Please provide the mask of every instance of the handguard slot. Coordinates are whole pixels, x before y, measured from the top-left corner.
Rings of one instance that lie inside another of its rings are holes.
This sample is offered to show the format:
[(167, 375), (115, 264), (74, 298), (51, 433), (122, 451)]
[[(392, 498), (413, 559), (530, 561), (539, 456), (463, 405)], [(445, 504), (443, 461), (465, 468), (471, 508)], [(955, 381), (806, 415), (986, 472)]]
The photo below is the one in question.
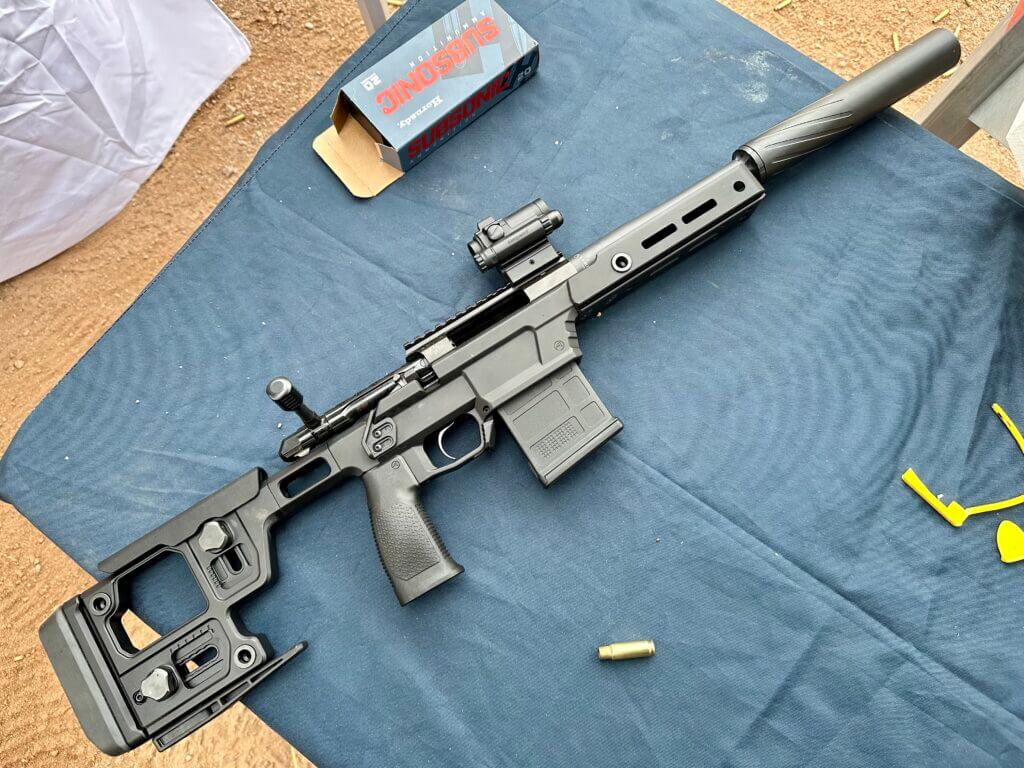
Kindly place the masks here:
[(656, 245), (677, 231), (677, 227), (674, 223), (670, 223), (643, 240), (641, 244), (644, 249), (649, 249)]
[(717, 207), (717, 201), (713, 198), (707, 200), (682, 216), (682, 222), (687, 225), (692, 223), (705, 214)]

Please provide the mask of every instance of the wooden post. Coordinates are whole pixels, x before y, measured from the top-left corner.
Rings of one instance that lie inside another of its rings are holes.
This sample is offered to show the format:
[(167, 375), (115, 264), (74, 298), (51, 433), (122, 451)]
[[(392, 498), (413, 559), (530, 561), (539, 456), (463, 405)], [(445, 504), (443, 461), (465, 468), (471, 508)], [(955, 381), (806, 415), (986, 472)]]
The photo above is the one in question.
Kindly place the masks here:
[(383, 0), (355, 0), (359, 9), (369, 36), (372, 36), (386, 21), (383, 5)]
[[(1000, 86), (1024, 66), (1024, 0), (1000, 22), (975, 51), (917, 114), (916, 119), (922, 126), (954, 146), (959, 147), (978, 130), (978, 125), (971, 119), (988, 98), (994, 94)], [(1019, 110), (1024, 94), (1009, 96), (1018, 100), (1014, 105), (1000, 104), (1004, 112), (1012, 107), (1014, 114)], [(1001, 99), (1008, 97), (1000, 94)]]

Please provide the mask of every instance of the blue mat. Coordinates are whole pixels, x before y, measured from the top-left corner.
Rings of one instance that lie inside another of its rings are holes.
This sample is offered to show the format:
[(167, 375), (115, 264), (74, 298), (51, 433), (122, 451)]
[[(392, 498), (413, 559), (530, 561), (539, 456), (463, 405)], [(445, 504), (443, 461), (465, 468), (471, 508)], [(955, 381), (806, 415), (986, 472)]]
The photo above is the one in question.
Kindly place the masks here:
[[(580, 327), (584, 370), (626, 430), (549, 490), (541, 487), (506, 433), (493, 453), (427, 487), (424, 502), (466, 574), (421, 600), (400, 609), (376, 559), (362, 490), (355, 483), (318, 501), (278, 531), (280, 582), (245, 608), (242, 618), (280, 651), (305, 638), (311, 648), (247, 698), (247, 704), (319, 766), (1024, 766), (1023, 568), (1000, 565), (993, 544), (996, 516), (977, 518), (956, 532), (920, 503), (897, 478), (910, 463), (949, 498), (982, 502), (1024, 491), (1022, 458), (988, 406), (994, 400), (1024, 418), (1023, 206), (1014, 188), (893, 112), (837, 145), (774, 179), (758, 213), (738, 229)], [(291, 375), (315, 407), (330, 405), (402, 362), (401, 344), (496, 286), (471, 265), (464, 244), (480, 219), (542, 196), (567, 217), (553, 241), (568, 254), (727, 162), (734, 147), (836, 85), (837, 78), (711, 0), (523, 0), (506, 6), (542, 44), (540, 74), (374, 201), (354, 201), (310, 149), (343, 82), (447, 10), (451, 2), (411, 0), (267, 143), (232, 192), (147, 290), (25, 422), (0, 467), (1, 494), (94, 575), (97, 562), (256, 464), (276, 470), (281, 415), (262, 393), (271, 375)], [(600, 664), (596, 644), (630, 638), (655, 638), (658, 656), (643, 662)]]

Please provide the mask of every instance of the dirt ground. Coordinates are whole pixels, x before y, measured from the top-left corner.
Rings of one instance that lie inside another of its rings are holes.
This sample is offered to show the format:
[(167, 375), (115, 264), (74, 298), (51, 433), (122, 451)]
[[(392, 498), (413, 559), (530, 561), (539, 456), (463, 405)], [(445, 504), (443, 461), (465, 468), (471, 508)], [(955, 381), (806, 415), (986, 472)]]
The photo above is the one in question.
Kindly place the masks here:
[[(160, 168), (119, 216), (81, 243), (51, 261), (0, 286), (0, 451), (4, 450), (28, 413), (126, 308), (226, 193), (264, 140), (315, 92), (326, 78), (367, 36), (354, 3), (322, 0), (219, 0), (219, 4), (250, 39), (253, 57), (197, 112)], [(36, 629), (61, 601), (89, 586), (89, 576), (10, 507), (0, 504), (0, 689), (0, 765), (46, 768), (115, 765), (85, 740), (38, 643)], [(937, 25), (931, 20), (948, 7), (940, 25), (959, 30), (968, 54), (1009, 9), (1012, 0), (930, 0), (924, 4), (902, 0), (796, 0), (777, 11), (778, 0), (722, 0), (728, 6), (846, 78), (857, 73), (892, 51), (894, 31), (907, 43)], [(310, 763), (241, 705), (166, 753), (158, 754), (148, 745), (116, 761), (119, 766), (203, 767), (256, 766), (296, 768)], [(969, 154), (1020, 186), (1024, 183), (1009, 153), (989, 138), (979, 134), (964, 148)], [(911, 115), (938, 86), (934, 84), (899, 105)], [(240, 111), (247, 115), (244, 121), (226, 128), (225, 121)]]

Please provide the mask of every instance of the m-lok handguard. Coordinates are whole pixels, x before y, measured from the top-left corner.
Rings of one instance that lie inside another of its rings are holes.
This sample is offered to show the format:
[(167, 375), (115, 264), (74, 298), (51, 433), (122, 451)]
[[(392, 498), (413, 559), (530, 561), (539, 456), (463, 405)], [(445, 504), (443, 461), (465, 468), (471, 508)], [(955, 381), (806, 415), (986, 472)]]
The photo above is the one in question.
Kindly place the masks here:
[[(949, 31), (936, 30), (740, 148), (729, 165), (566, 259), (547, 239), (564, 219), (539, 199), (502, 219), (481, 220), (468, 249), (480, 270), (497, 268), (506, 285), (405, 346), (406, 364), (320, 415), (310, 409), (288, 379), (273, 379), (266, 392), (280, 407), (299, 416), (303, 426), (283, 440), (278, 453), (287, 465), (272, 477), (256, 468), (100, 564), (110, 576), (64, 605), (41, 626), (41, 640), (88, 737), (109, 755), (124, 752), (151, 738), (163, 750), (221, 712), (303, 649), (303, 642), (277, 657), (259, 636), (247, 633), (234, 619), (234, 607), (270, 582), (274, 571), (269, 528), (310, 499), (353, 477), (364, 481), (377, 551), (400, 603), (407, 603), (461, 573), (418, 499), (421, 484), (462, 466), (493, 446), (497, 413), (527, 457), (535, 474), (546, 485), (556, 480), (621, 429), (580, 369), (576, 323), (748, 217), (764, 197), (764, 182), (797, 159), (824, 146), (952, 66), (959, 58), (959, 43)], [(206, 610), (145, 648), (134, 648), (120, 623), (128, 607), (124, 581), (169, 552), (181, 555), (206, 599)], [(458, 456), (446, 450), (445, 434), (461, 423), (476, 431), (477, 445)]]

